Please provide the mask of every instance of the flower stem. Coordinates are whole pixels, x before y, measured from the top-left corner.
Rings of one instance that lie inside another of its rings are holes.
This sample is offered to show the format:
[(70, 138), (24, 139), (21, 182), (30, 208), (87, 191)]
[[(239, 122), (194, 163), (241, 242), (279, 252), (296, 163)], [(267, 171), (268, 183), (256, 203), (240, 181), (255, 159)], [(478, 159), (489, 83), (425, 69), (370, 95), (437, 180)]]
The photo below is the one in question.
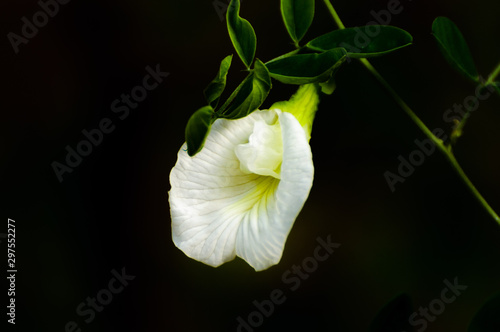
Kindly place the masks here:
[[(497, 214), (491, 207), (469, 179), (455, 157), (452, 151), (451, 146), (447, 147), (442, 140), (435, 136), (414, 112), (381, 75), (366, 58), (360, 59), (360, 61), (366, 68), (387, 90), (398, 104), (418, 127), (422, 130), (427, 137), (432, 140), (447, 159), (460, 177), (480, 203), (500, 226), (500, 218)], [(337, 25), (341, 30), (346, 28), (329, 0), (323, 0)], [(500, 73), (500, 63), (490, 76), (485, 85), (492, 84), (496, 78)]]

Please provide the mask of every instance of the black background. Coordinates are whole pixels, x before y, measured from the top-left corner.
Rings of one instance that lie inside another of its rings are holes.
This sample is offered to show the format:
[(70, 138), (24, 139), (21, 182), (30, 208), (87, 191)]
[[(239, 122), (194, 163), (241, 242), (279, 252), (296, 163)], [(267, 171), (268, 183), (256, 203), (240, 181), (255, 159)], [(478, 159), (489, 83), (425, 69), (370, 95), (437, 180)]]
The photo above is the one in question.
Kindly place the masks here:
[[(391, 194), (383, 175), (386, 170), (396, 172), (399, 154), (407, 157), (416, 147), (413, 141), (425, 137), (370, 75), (355, 61), (339, 71), (335, 94), (322, 99), (311, 140), (316, 171), (313, 190), (288, 239), (281, 263), (259, 274), (240, 259), (215, 269), (188, 258), (172, 244), (167, 196), (169, 174), (184, 139), (183, 130), (189, 115), (204, 104), (202, 91), (216, 73), (220, 60), (233, 51), (226, 29), (211, 1), (70, 1), (15, 55), (6, 35), (10, 32), (20, 34), (23, 15), (29, 18), (40, 9), (36, 1), (1, 0), (0, 9), (1, 22), (2, 126), (1, 154), (2, 232), (6, 232), (7, 217), (17, 220), (17, 331), (63, 331), (67, 321), (77, 321), (83, 331), (236, 331), (238, 316), (246, 318), (255, 308), (251, 301), (268, 299), (271, 290), (282, 289), (288, 298), (257, 331), (365, 331), (378, 310), (399, 293), (409, 293), (416, 308), (440, 296), (444, 279), (457, 280), (470, 287), (429, 326), (427, 331), (463, 331), (482, 304), (500, 290), (500, 228), (476, 201), (439, 152), (434, 154)], [(498, 1), (490, 0), (464, 1), (402, 1), (403, 11), (390, 22), (414, 35), (414, 46), (371, 61), (430, 128), (452, 129), (442, 118), (444, 111), (473, 93), (475, 87), (451, 69), (442, 57), (430, 32), (433, 19), (441, 14), (452, 18), (465, 34), (481, 74), (486, 77), (500, 60)], [(499, 143), (500, 101), (498, 94), (481, 103), (468, 124), (456, 150), (457, 158), (493, 208), (500, 211)], [(293, 49), (280, 18), (279, 1), (244, 0), (241, 14), (253, 24), (258, 38), (257, 57), (265, 61)], [(64, 162), (66, 145), (74, 147), (83, 139), (82, 130), (96, 128), (103, 117), (112, 119), (117, 128), (59, 184), (50, 163)], [(343, 245), (292, 293), (280, 278), (286, 271), (313, 253), (317, 237), (328, 237)], [(149, 65), (171, 73), (123, 122), (111, 111), (111, 102), (141, 83)], [(88, 325), (74, 311), (79, 304), (108, 286), (112, 268), (137, 277)], [(333, 2), (347, 26), (364, 25), (373, 19), (369, 11), (387, 9), (387, 1), (338, 1)], [(317, 0), (316, 19), (306, 40), (336, 28), (323, 3)], [(278, 100), (288, 99), (294, 88), (276, 83), (263, 108)], [(235, 57), (229, 80), (230, 89), (240, 83), (242, 64)], [(6, 252), (6, 243), (2, 240), (0, 252)]]

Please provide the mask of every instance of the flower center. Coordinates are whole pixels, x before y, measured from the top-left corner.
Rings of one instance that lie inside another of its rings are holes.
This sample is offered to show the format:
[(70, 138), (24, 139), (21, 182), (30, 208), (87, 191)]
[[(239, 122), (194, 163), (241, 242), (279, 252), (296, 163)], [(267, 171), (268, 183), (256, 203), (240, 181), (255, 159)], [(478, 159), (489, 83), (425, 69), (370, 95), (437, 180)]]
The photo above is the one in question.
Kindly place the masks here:
[(248, 143), (238, 145), (235, 150), (236, 155), (240, 162), (240, 167), (241, 171), (247, 174), (252, 173), (265, 176), (271, 176), (280, 179), (281, 167), (283, 156), (283, 147), (281, 127), (277, 114), (270, 124), (263, 119), (254, 123), (253, 131), (249, 137)]

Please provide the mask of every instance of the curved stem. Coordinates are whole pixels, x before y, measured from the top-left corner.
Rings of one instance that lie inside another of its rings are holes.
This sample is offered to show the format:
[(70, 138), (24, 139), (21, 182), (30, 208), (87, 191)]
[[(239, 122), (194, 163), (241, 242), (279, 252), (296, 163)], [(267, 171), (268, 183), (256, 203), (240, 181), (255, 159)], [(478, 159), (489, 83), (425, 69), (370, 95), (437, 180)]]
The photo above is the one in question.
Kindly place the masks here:
[[(387, 90), (398, 104), (418, 127), (422, 130), (427, 137), (432, 140), (448, 160), (459, 176), (464, 182), (472, 193), (498, 224), (500, 224), (500, 218), (476, 188), (467, 176), (453, 154), (451, 147), (446, 147), (443, 141), (434, 135), (429, 129), (390, 85), (373, 66), (367, 59), (363, 58), (360, 61)], [(346, 28), (334, 8), (329, 0), (324, 0), (325, 5), (326, 5), (340, 30)], [(489, 78), (485, 85), (494, 83), (493, 82), (500, 73), (500, 63)]]

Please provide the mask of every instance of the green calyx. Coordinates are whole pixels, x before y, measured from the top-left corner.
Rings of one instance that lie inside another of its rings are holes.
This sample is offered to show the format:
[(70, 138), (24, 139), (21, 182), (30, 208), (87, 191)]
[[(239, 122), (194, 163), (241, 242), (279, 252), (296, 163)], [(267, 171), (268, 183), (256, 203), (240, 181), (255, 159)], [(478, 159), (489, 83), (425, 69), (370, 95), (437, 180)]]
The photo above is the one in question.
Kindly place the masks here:
[(281, 111), (291, 113), (299, 122), (304, 129), (309, 141), (311, 136), (312, 126), (316, 112), (318, 108), (319, 100), (318, 88), (317, 84), (306, 84), (300, 86), (296, 93), (292, 96), (290, 100), (278, 102), (273, 104), (269, 109), (280, 109)]

